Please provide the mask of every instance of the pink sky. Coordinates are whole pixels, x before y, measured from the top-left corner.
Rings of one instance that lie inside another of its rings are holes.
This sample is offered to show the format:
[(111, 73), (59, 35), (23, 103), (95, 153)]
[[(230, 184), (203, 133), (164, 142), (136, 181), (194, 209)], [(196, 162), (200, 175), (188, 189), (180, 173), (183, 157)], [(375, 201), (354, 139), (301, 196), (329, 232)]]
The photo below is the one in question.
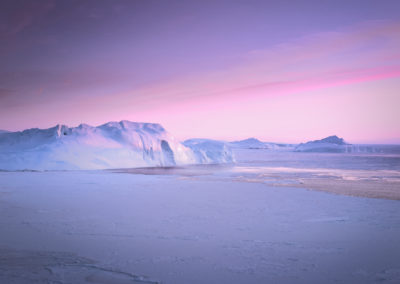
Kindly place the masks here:
[[(88, 94), (88, 90), (77, 90), (82, 96), (71, 99), (40, 101), (31, 104), (28, 109), (24, 106), (12, 105), (1, 114), (0, 128), (13, 130), (31, 127), (49, 127), (58, 123), (75, 126), (83, 122), (94, 125), (125, 119), (135, 121), (158, 122), (179, 139), (198, 137), (233, 140), (255, 137), (265, 141), (288, 142), (299, 142), (316, 139), (335, 134), (352, 143), (400, 143), (400, 117), (398, 110), (400, 103), (400, 23), (391, 21), (370, 21), (335, 30), (312, 34), (276, 44), (264, 49), (251, 50), (237, 55), (225, 64), (185, 75), (173, 76), (168, 79), (155, 80), (143, 85), (119, 91), (111, 90), (95, 96)], [(13, 121), (11, 129), (7, 121)], [(26, 116), (33, 118), (26, 121)], [(22, 111), (25, 117), (19, 116)]]

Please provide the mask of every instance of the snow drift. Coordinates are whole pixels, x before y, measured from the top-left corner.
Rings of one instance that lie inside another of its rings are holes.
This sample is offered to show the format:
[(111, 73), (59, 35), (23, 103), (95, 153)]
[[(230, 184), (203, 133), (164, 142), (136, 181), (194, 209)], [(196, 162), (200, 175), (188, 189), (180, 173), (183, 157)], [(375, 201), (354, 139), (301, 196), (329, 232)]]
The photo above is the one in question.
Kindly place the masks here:
[(146, 123), (139, 123), (127, 121), (111, 122), (95, 127), (84, 124), (71, 128), (61, 124), (49, 129), (30, 129), (19, 132), (1, 133), (0, 138), (0, 169), (7, 170), (64, 170), (124, 168), (157, 166), (170, 166), (200, 163), (218, 163), (234, 160), (230, 152), (215, 141), (200, 145), (193, 145), (193, 150), (190, 144), (184, 145), (173, 138), (160, 124)]

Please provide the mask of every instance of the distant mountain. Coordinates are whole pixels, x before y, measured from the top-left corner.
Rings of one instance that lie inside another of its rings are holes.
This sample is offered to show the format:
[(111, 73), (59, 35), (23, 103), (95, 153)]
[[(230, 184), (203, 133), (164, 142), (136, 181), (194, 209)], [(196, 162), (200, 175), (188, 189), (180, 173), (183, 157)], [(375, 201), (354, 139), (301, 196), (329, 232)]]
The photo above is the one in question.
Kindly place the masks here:
[(193, 145), (189, 143), (186, 146), (174, 139), (160, 124), (148, 123), (141, 123), (126, 121), (111, 122), (95, 127), (84, 124), (71, 128), (62, 124), (48, 129), (30, 129), (19, 132), (1, 133), (0, 138), (0, 169), (7, 170), (21, 170), (25, 169), (40, 170), (105, 169), (156, 166), (169, 166), (200, 163), (216, 163), (228, 161), (230, 153), (223, 147), (219, 147), (219, 143), (211, 141), (205, 144)]
[(350, 144), (346, 143), (343, 138), (339, 138), (338, 136), (334, 135), (318, 140), (310, 141), (306, 143), (302, 143), (298, 145), (295, 149), (295, 151), (300, 152), (347, 152), (351, 151), (351, 147)]
[(10, 133), (10, 131), (4, 130), (0, 130), (0, 134), (5, 133)]

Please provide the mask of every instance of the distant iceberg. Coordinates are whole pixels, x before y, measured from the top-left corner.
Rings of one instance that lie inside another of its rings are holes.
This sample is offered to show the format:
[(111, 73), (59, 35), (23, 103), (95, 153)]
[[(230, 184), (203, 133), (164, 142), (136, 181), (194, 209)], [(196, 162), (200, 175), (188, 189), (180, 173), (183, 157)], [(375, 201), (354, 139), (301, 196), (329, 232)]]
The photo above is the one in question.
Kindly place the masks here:
[(240, 149), (262, 149), (276, 151), (289, 151), (293, 150), (295, 145), (291, 144), (279, 143), (267, 142), (263, 142), (255, 138), (248, 138), (248, 139), (237, 141), (229, 142), (228, 145), (233, 148)]
[(122, 168), (183, 165), (201, 163), (223, 163), (233, 161), (232, 153), (226, 147), (222, 147), (218, 142), (212, 142), (196, 144), (187, 143), (183, 144), (173, 138), (160, 124), (122, 121), (118, 122), (111, 122), (95, 127), (84, 124), (71, 128), (62, 124), (48, 129), (30, 129), (19, 132), (5, 132), (0, 135), (0, 169), (7, 170), (69, 170)]
[(346, 143), (343, 138), (339, 138), (338, 136), (334, 135), (318, 140), (310, 141), (306, 143), (302, 143), (298, 145), (295, 149), (295, 151), (300, 152), (327, 152), (338, 153), (351, 152), (352, 150), (351, 144)]
[(238, 141), (230, 142), (230, 145), (235, 148), (254, 149), (268, 149), (268, 146), (263, 142), (255, 138), (249, 138), (247, 139)]

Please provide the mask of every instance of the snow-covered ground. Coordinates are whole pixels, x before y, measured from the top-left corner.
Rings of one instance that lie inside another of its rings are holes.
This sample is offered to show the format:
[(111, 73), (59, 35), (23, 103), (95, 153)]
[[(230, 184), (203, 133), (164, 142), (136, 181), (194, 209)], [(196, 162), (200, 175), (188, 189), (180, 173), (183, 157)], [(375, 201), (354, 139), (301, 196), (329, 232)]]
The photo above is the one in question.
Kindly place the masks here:
[[(391, 178), (398, 181), (400, 169), (399, 156), (359, 156), (338, 154), (286, 153), (267, 154), (261, 150), (241, 150), (235, 153), (238, 161), (236, 165), (206, 165), (172, 168), (153, 168), (111, 171), (5, 172), (0, 172), (0, 283), (169, 283), (173, 284), (254, 283), (400, 283), (400, 202), (395, 200), (354, 197), (309, 190), (289, 185), (295, 184), (304, 172), (323, 170), (340, 176), (341, 171), (348, 174), (369, 173), (372, 178), (385, 171), (393, 171)], [(273, 177), (286, 185), (280, 186), (270, 182)], [(296, 174), (287, 177), (287, 172)]]

